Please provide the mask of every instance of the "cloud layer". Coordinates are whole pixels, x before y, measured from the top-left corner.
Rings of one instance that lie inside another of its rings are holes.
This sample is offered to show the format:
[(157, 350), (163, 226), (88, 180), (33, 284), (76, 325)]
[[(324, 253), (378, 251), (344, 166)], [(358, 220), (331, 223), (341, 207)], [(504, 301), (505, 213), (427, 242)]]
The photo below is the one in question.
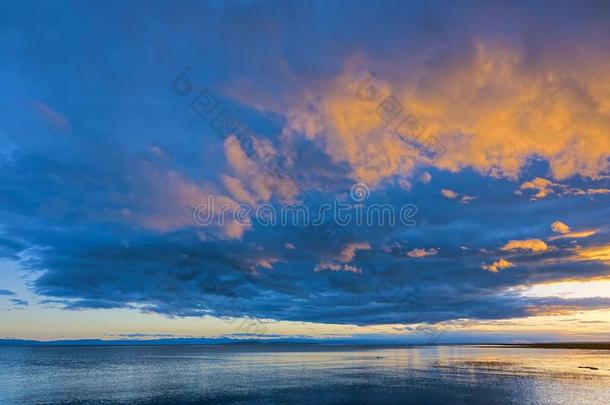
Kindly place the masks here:
[[(365, 325), (418, 323), (462, 319), (497, 319), (610, 307), (606, 298), (530, 297), (520, 293), (526, 285), (609, 277), (610, 205), (610, 101), (608, 5), (591, 1), (577, 8), (561, 1), (550, 14), (545, 5), (516, 2), (501, 13), (486, 3), (463, 5), (382, 2), (372, 16), (361, 2), (157, 5), (144, 6), (139, 21), (112, 5), (83, 5), (61, 13), (52, 5), (38, 4), (38, 14), (16, 5), (0, 18), (9, 34), (0, 39), (7, 58), (0, 70), (0, 84), (10, 96), (0, 111), (0, 254), (32, 272), (37, 303), (12, 298), (15, 306), (40, 305), (71, 309), (123, 308), (171, 316), (250, 316), (269, 319)], [(332, 219), (319, 226), (266, 226), (255, 220), (239, 221), (227, 214), (243, 205), (253, 209), (303, 203), (312, 210), (335, 200), (356, 207), (385, 204), (397, 210), (409, 203), (418, 206), (413, 225), (340, 225)], [(366, 183), (367, 197), (356, 201), (349, 190), (356, 181)], [(208, 223), (197, 217), (197, 208), (213, 199), (216, 205), (205, 213), (215, 220)], [(444, 153), (432, 153), (423, 140), (439, 140)], [(208, 104), (192, 108), (193, 98), (208, 93)], [(172, 83), (181, 72), (180, 90)]]

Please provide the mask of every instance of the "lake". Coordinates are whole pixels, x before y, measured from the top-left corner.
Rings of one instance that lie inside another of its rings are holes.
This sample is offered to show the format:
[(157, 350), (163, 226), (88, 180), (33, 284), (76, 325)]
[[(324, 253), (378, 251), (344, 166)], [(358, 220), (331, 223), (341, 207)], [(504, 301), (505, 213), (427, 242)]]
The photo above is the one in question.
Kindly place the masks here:
[(171, 404), (208, 403), (256, 404), (277, 403), (349, 404), (436, 403), (467, 404), (478, 403), (509, 404), (515, 403), (546, 404), (610, 404), (610, 351), (598, 350), (542, 349), (501, 347), (447, 346), (387, 348), (355, 346), (170, 346), (0, 347), (0, 404), (66, 404), (89, 403)]

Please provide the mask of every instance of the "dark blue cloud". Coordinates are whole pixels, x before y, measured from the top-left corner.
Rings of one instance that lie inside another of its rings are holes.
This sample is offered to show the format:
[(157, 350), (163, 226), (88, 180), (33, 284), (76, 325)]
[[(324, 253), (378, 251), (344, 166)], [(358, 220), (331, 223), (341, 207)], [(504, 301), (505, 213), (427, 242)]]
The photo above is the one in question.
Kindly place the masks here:
[(20, 299), (10, 299), (10, 302), (16, 307), (25, 307), (29, 306), (29, 305), (28, 301)]
[(8, 296), (12, 296), (16, 294), (13, 291), (5, 289), (0, 289), (0, 295)]
[[(443, 216), (448, 208), (441, 196), (422, 198), (415, 188), (408, 196), (416, 201), (435, 201), (435, 209), (421, 208), (421, 215), (427, 215), (429, 225), (412, 227), (342, 228), (328, 236), (315, 227), (260, 227), (246, 233), (242, 241), (201, 241), (189, 230), (163, 235), (132, 233), (122, 235), (120, 230), (104, 232), (91, 226), (80, 229), (65, 230), (60, 234), (34, 235), (28, 237), (53, 248), (38, 254), (36, 267), (46, 269), (35, 283), (37, 293), (52, 297), (70, 309), (124, 307), (156, 312), (172, 316), (197, 316), (208, 314), (223, 316), (249, 315), (264, 318), (317, 322), (363, 324), (430, 322), (461, 318), (498, 319), (528, 315), (534, 307), (568, 306), (575, 308), (599, 308), (608, 303), (603, 301), (528, 298), (507, 291), (510, 287), (576, 277), (585, 278), (608, 275), (608, 266), (596, 261), (568, 261), (574, 252), (562, 249), (539, 253), (500, 252), (499, 248), (509, 239), (549, 235), (552, 214), (544, 214), (545, 206), (525, 216), (511, 201), (496, 208), (493, 204), (469, 205), (453, 204), (453, 215)], [(371, 250), (359, 250), (350, 264), (362, 268), (362, 274), (325, 272), (314, 273), (313, 269), (320, 260), (338, 258), (345, 245), (365, 240), (371, 244)], [(511, 260), (517, 267), (495, 274), (481, 270), (482, 263), (501, 256)], [(436, 247), (439, 253), (434, 257), (410, 258), (403, 253), (415, 247)], [(257, 266), (258, 260), (270, 257), (282, 258), (270, 270)], [(296, 245), (296, 250), (285, 249), (284, 241)], [(401, 246), (398, 250), (383, 251), (386, 246)], [(494, 211), (498, 222), (488, 222)], [(397, 192), (396, 198), (405, 198), (405, 192)]]

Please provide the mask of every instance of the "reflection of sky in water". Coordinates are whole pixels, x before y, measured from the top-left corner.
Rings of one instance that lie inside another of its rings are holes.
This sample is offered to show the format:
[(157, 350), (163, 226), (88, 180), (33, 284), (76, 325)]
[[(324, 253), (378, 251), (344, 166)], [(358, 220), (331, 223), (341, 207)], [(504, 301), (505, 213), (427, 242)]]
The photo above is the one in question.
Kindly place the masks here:
[[(499, 403), (610, 403), (610, 353), (606, 351), (459, 347), (428, 347), (405, 349), (370, 349), (339, 347), (328, 349), (301, 346), (272, 348), (252, 347), (168, 347), (0, 348), (0, 402), (19, 403), (89, 401), (133, 402), (137, 403), (206, 401), (211, 402), (234, 402), (248, 400), (263, 403), (279, 399), (300, 402), (366, 402), (369, 397), (376, 402), (435, 401)], [(596, 367), (597, 371), (579, 367)]]

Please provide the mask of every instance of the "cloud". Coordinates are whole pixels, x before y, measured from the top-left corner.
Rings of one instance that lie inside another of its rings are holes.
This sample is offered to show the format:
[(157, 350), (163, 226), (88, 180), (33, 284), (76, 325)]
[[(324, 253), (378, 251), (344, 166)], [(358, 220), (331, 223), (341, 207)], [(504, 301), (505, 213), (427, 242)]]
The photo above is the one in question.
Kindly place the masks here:
[(43, 117), (48, 124), (54, 129), (59, 132), (62, 133), (69, 131), (70, 127), (69, 121), (62, 115), (56, 111), (43, 102), (37, 101), (32, 104), (41, 117)]
[(535, 190), (538, 192), (531, 198), (538, 199), (547, 197), (550, 194), (555, 192), (551, 187), (558, 184), (546, 179), (538, 177), (532, 180), (522, 183), (519, 190)]
[[(441, 189), (441, 195), (446, 198), (449, 199), (454, 199), (459, 198), (460, 194), (452, 190), (446, 189)], [(477, 197), (466, 195), (465, 194), (460, 197), (460, 203), (464, 204), (468, 204), (476, 199)]]
[(421, 258), (429, 256), (435, 256), (438, 254), (438, 250), (434, 248), (427, 249), (427, 250), (423, 248), (416, 248), (407, 252), (407, 256), (414, 258)]
[(592, 260), (610, 263), (610, 245), (602, 245), (598, 246), (593, 246), (578, 250), (578, 255), (588, 260)]
[(556, 221), (551, 224), (551, 229), (555, 232), (560, 234), (547, 238), (552, 241), (555, 240), (572, 238), (576, 239), (581, 238), (586, 238), (594, 235), (598, 233), (600, 229), (592, 229), (580, 231), (572, 231), (570, 227), (566, 224), (560, 221)]
[[(321, 146), (336, 164), (348, 163), (353, 178), (370, 185), (377, 185), (382, 179), (396, 174), (406, 176), (410, 174), (418, 161), (425, 159), (417, 149), (399, 139), (389, 131), (375, 103), (362, 102), (357, 96), (359, 86), (369, 73), (363, 72), (346, 72), (320, 84), (319, 91), (323, 94), (316, 94), (308, 90), (286, 111), (281, 113), (287, 117), (287, 124), (283, 130), (283, 135), (289, 139), (303, 137)], [(390, 87), (386, 84), (380, 84), (384, 92), (390, 92)]]
[(425, 184), (429, 184), (430, 183), (432, 179), (432, 175), (428, 172), (424, 172), (420, 177), (420, 181)]
[[(597, 179), (609, 170), (610, 141), (606, 135), (610, 129), (610, 115), (605, 108), (607, 97), (598, 84), (608, 81), (608, 74), (600, 66), (609, 61), (599, 49), (589, 48), (581, 52), (590, 52), (587, 73), (564, 60), (562, 53), (549, 50), (536, 65), (531, 61), (527, 45), (475, 38), (463, 45), (463, 54), (431, 52), (421, 58), (424, 62), (392, 80), (382, 78), (376, 82), (378, 98), (371, 102), (359, 100), (357, 96), (358, 85), (367, 74), (347, 62), (344, 72), (334, 78), (321, 81), (318, 88), (305, 90), (288, 110), (281, 113), (288, 118), (285, 134), (297, 134), (321, 143), (329, 155), (337, 162), (346, 162), (350, 167), (354, 178), (372, 185), (391, 175), (408, 176), (419, 163), (453, 171), (472, 168), (486, 175), (516, 179), (530, 157), (538, 156), (549, 162), (551, 172), (554, 179), (565, 179), (575, 175)], [(424, 124), (426, 136), (435, 136), (450, 152), (432, 161), (394, 135), (391, 130), (397, 123), (385, 123), (376, 110), (389, 97), (394, 97), (400, 109), (412, 114)], [(551, 192), (550, 185), (535, 181), (525, 185), (526, 189), (539, 186), (536, 199), (544, 198)]]
[[(142, 175), (140, 186), (143, 192), (143, 203), (137, 202), (133, 204), (133, 208), (123, 208), (115, 212), (109, 212), (108, 215), (115, 219), (137, 224), (146, 228), (165, 233), (174, 231), (178, 229), (198, 227), (220, 237), (237, 239), (241, 238), (250, 225), (244, 221), (239, 222), (226, 212), (233, 212), (239, 208), (239, 203), (231, 198), (223, 195), (212, 186), (208, 184), (197, 184), (180, 174), (172, 170), (165, 171), (146, 163), (140, 168)], [(198, 211), (198, 207), (206, 208)]]
[[(607, 99), (596, 85), (599, 79), (608, 75), (600, 70), (595, 57), (590, 62), (591, 71), (586, 74), (567, 62), (557, 63), (561, 56), (550, 51), (546, 55), (543, 63), (522, 68), (529, 63), (526, 47), (514, 44), (474, 39), (470, 53), (466, 57), (446, 58), (443, 62), (450, 65), (436, 70), (430, 68), (420, 81), (418, 91), (405, 91), (405, 96), (413, 100), (413, 109), (427, 121), (432, 123), (445, 122), (438, 128), (439, 138), (452, 152), (441, 157), (437, 165), (455, 170), (466, 165), (487, 173), (515, 178), (524, 165), (528, 156), (537, 155), (549, 161), (554, 178), (563, 179), (577, 174), (596, 178), (608, 170), (609, 139), (602, 134), (608, 131), (608, 113), (601, 107)], [(458, 98), (470, 100), (469, 107), (456, 102)], [(425, 113), (425, 108), (435, 113)]]
[(362, 268), (348, 264), (350, 262), (355, 258), (358, 250), (371, 250), (371, 246), (366, 242), (355, 242), (353, 243), (349, 243), (343, 247), (339, 254), (338, 261), (330, 260), (326, 260), (319, 263), (314, 267), (314, 272), (324, 271), (325, 270), (337, 272), (342, 271), (350, 272), (359, 274), (362, 273)]
[(191, 335), (182, 334), (164, 333), (121, 333), (117, 335), (112, 334), (108, 334), (108, 336), (117, 336), (127, 338), (135, 338), (133, 339), (142, 338), (195, 338)]
[(458, 193), (457, 193), (454, 191), (447, 189), (441, 189), (441, 194), (446, 198), (450, 199), (454, 199), (458, 197)]
[(547, 238), (552, 241), (554, 240), (565, 239), (573, 238), (576, 239), (583, 238), (587, 238), (594, 235), (598, 233), (599, 229), (590, 229), (592, 230), (588, 230), (573, 232), (569, 232), (558, 235), (557, 235)]
[(10, 299), (10, 302), (16, 307), (25, 307), (29, 306), (29, 305), (28, 301), (20, 299), (12, 298), (14, 299)]
[(558, 233), (565, 234), (570, 232), (570, 227), (564, 223), (559, 221), (556, 221), (551, 224), (551, 228), (554, 232)]
[[(502, 271), (492, 278), (480, 265), (494, 266), (489, 254), (495, 247), (545, 231), (558, 217), (578, 230), (553, 237), (599, 228), (600, 218), (609, 218), (607, 176), (609, 148), (607, 13), (591, 3), (570, 6), (560, 2), (549, 15), (546, 5), (511, 3), (501, 15), (494, 5), (461, 6), (449, 11), (429, 3), (403, 9), (381, 4), (374, 13), (328, 1), (323, 12), (348, 16), (331, 24), (301, 5), (295, 14), (258, 5), (197, 6), (207, 17), (203, 25), (197, 12), (185, 12), (178, 31), (167, 23), (167, 7), (145, 8), (139, 31), (153, 37), (164, 35), (190, 47), (164, 46), (166, 60), (189, 60), (193, 91), (180, 97), (169, 89), (175, 73), (132, 45), (119, 48), (114, 56), (88, 52), (87, 43), (65, 40), (80, 37), (80, 26), (58, 24), (61, 35), (43, 36), (60, 11), (50, 6), (19, 21), (31, 34), (3, 43), (7, 50), (0, 83), (15, 100), (32, 100), (31, 88), (69, 120), (69, 136), (56, 136), (31, 115), (44, 112), (6, 103), (2, 123), (14, 135), (0, 158), (0, 256), (19, 262), (33, 277), (31, 289), (45, 304), (67, 309), (120, 308), (169, 316), (247, 316), (286, 320), (369, 325), (463, 319), (500, 319), (528, 316), (538, 307), (577, 310), (609, 305), (607, 301), (524, 298), (514, 292), (527, 283), (608, 277), (610, 269), (605, 253), (606, 228), (577, 243), (556, 246), (519, 259), (519, 271)], [(250, 224), (197, 225), (193, 209), (215, 197), (211, 217), (220, 217), (219, 204), (280, 205), (310, 197), (309, 205), (344, 200), (356, 179), (368, 183), (371, 193), (366, 203), (388, 203), (397, 210), (406, 203), (417, 203), (416, 226), (329, 226), (330, 237), (315, 227)], [(447, 151), (434, 159), (406, 136), (396, 136), (396, 122), (380, 114), (380, 103), (397, 101), (403, 115), (421, 122), (422, 137), (435, 136)], [(188, 107), (199, 86), (210, 89), (220, 105), (205, 118)], [(227, 108), (258, 134), (245, 134), (241, 127), (220, 137), (217, 131), (220, 108)], [(102, 48), (108, 38), (133, 39), (128, 31), (92, 22)], [(468, 205), (444, 201), (430, 180), (458, 191), (453, 201), (470, 203), (473, 190), (485, 204)], [(360, 83), (373, 71), (379, 96), (358, 98)], [(432, 246), (443, 255), (409, 261), (409, 251)], [(278, 37), (309, 53), (285, 52), (275, 44)], [(129, 97), (128, 79), (138, 72), (138, 97)], [(107, 66), (119, 80), (106, 80), (92, 66)], [(44, 69), (46, 60), (64, 60), (69, 69)], [(385, 28), (373, 35), (362, 26), (372, 26), (381, 18)], [(87, 16), (91, 11), (87, 5), (73, 11), (75, 17)], [(371, 249), (345, 248), (366, 240)], [(103, 11), (111, 21), (119, 15), (111, 7)], [(167, 77), (166, 91), (158, 91), (159, 78)], [(40, 57), (24, 58), (23, 48)], [(221, 70), (209, 60), (223, 60)], [(225, 24), (237, 16), (241, 24)], [(536, 205), (526, 199), (538, 195)]]
[[(272, 193), (269, 182), (269, 178), (265, 176), (266, 173), (261, 171), (259, 165), (246, 154), (239, 141), (234, 135), (230, 135), (224, 142), (225, 155), (228, 162), (235, 174), (244, 180), (244, 182), (234, 179), (238, 183), (243, 190), (243, 183), (249, 184), (250, 187), (258, 200), (268, 201), (271, 197)], [(248, 199), (252, 199), (248, 192), (239, 190), (244, 194), (248, 196)]]
[(343, 262), (350, 262), (355, 257), (358, 250), (370, 250), (371, 246), (366, 242), (358, 242), (354, 243), (350, 243), (343, 248), (340, 254), (340, 260)]
[(535, 179), (522, 183), (517, 193), (519, 193), (523, 190), (534, 190), (537, 192), (531, 198), (532, 201), (539, 200), (554, 194), (560, 197), (567, 196), (599, 195), (609, 194), (610, 190), (602, 188), (592, 189), (583, 189), (551, 181), (547, 179), (536, 177)]
[(610, 194), (610, 189), (602, 188), (598, 188), (596, 189), (589, 189), (585, 192), (588, 194), (593, 195), (597, 195)]
[(508, 268), (515, 267), (515, 265), (509, 261), (508, 261), (503, 258), (500, 259), (488, 265), (482, 265), (482, 269), (495, 273), (499, 272), (500, 270)]
[(248, 204), (252, 206), (257, 206), (257, 200), (251, 195), (247, 191), (244, 186), (239, 179), (226, 175), (222, 175), (221, 177), (225, 187), (229, 192), (233, 198), (239, 202)]
[(358, 274), (363, 272), (360, 268), (346, 264), (339, 264), (331, 262), (321, 262), (314, 268), (314, 272), (318, 272), (327, 270), (329, 271), (333, 271), (337, 272), (342, 271), (355, 273)]
[(460, 200), (460, 203), (464, 204), (468, 204), (478, 198), (478, 197), (473, 196), (463, 195)]
[(543, 241), (539, 239), (528, 239), (526, 240), (511, 240), (504, 245), (501, 250), (505, 251), (520, 250), (525, 250), (533, 252), (543, 252), (549, 249), (548, 245)]

